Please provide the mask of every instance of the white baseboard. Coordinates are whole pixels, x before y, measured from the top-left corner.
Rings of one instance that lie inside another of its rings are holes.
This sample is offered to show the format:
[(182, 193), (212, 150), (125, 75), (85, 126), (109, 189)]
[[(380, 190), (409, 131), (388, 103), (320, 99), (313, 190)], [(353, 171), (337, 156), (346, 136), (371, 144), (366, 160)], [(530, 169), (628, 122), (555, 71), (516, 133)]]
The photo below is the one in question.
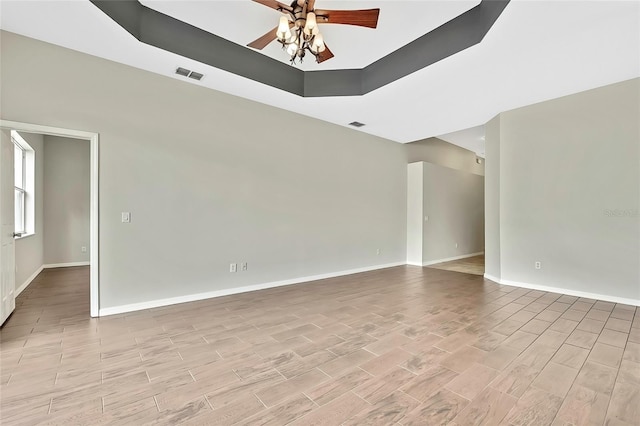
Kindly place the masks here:
[(23, 292), (32, 281), (41, 273), (44, 268), (44, 266), (40, 266), (20, 287), (16, 289), (15, 293), (15, 297), (16, 297)]
[(441, 263), (457, 260), (468, 258), (480, 255), (482, 255), (486, 252), (483, 251), (479, 252), (452, 257), (424, 262), (421, 266), (428, 266)]
[(102, 308), (99, 311), (99, 316), (106, 316), (148, 309), (178, 304), (231, 295), (297, 284), (307, 283), (319, 280), (365, 272), (399, 266), (405, 265), (405, 262), (392, 263), (330, 273), (284, 280), (233, 288), (219, 290), (208, 292), (170, 298), (153, 300), (152, 301)]
[(83, 262), (74, 262), (66, 263), (50, 264), (46, 264), (43, 266), (45, 269), (54, 268), (71, 267), (88, 266), (89, 266), (91, 262), (85, 261)]
[(633, 299), (595, 293), (579, 291), (560, 287), (554, 287), (528, 283), (502, 279), (494, 279), (496, 278), (486, 274), (483, 276), (490, 280), (503, 285), (518, 287), (535, 290), (572, 296), (604, 301), (640, 307), (640, 299)]
[(496, 283), (500, 284), (501, 279), (497, 277), (487, 274), (486, 272), (483, 276), (483, 277)]

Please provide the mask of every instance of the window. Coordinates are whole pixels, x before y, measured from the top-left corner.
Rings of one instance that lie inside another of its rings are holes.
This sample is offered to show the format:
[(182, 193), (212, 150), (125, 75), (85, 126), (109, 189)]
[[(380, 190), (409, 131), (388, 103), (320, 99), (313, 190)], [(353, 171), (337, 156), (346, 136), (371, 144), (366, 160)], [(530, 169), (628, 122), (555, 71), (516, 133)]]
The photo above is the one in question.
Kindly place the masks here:
[(26, 234), (26, 221), (25, 200), (26, 196), (25, 173), (25, 168), (26, 154), (24, 149), (16, 143), (14, 138), (14, 151), (15, 191), (15, 233)]
[(18, 132), (12, 131), (11, 135), (14, 146), (14, 187), (15, 209), (15, 233), (20, 234), (24, 236), (33, 234), (35, 231), (34, 203), (35, 161), (35, 152)]

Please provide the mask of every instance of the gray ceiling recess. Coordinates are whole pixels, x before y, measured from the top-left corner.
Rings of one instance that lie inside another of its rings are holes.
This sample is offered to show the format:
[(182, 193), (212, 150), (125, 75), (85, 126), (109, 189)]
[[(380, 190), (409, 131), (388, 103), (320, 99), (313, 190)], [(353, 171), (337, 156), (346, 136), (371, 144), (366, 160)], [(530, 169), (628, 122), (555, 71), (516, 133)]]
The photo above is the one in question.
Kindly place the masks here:
[(89, 0), (137, 39), (144, 43), (303, 97), (344, 96), (360, 96), (375, 90), (481, 42), (511, 0), (482, 0), (480, 4), (382, 58), (361, 69), (350, 69), (311, 71), (303, 71), (169, 16), (148, 8), (136, 0)]

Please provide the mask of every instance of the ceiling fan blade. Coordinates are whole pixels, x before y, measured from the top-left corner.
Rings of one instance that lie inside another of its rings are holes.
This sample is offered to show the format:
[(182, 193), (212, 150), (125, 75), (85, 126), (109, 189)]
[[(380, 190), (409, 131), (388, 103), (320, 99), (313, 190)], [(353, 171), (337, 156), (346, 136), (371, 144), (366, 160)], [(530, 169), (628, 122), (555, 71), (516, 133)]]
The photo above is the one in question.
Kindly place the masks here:
[(325, 49), (323, 52), (319, 52), (316, 58), (317, 59), (317, 63), (321, 63), (334, 57), (334, 55), (326, 45), (325, 44)]
[(278, 27), (276, 27), (271, 30), (262, 36), (247, 45), (249, 47), (259, 50), (261, 50), (277, 38), (276, 32)]
[(315, 0), (308, 0), (307, 5), (307, 11), (312, 11), (314, 10)]
[(280, 2), (276, 0), (251, 0), (257, 3), (259, 3), (276, 10), (280, 11), (285, 10), (291, 12), (293, 11), (293, 8), (289, 5)]
[(317, 22), (320, 24), (343, 24), (359, 26), (371, 28), (376, 28), (378, 20), (380, 9), (370, 9), (366, 10), (316, 10)]

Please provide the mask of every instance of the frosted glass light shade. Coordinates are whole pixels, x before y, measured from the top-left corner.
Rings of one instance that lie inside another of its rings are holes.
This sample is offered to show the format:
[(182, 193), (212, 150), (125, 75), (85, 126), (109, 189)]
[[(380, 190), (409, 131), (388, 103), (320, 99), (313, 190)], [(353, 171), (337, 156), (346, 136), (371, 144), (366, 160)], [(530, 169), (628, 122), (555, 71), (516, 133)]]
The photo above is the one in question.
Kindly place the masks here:
[(314, 37), (313, 44), (316, 48), (318, 48), (322, 46), (324, 46), (324, 42), (322, 34), (319, 33)]
[(289, 22), (287, 17), (283, 15), (280, 18), (277, 32), (284, 32), (288, 30), (289, 28)]
[(316, 17), (315, 13), (311, 12), (309, 13), (308, 13), (306, 17), (306, 21), (305, 28), (309, 28), (309, 30), (311, 30), (317, 26)]

